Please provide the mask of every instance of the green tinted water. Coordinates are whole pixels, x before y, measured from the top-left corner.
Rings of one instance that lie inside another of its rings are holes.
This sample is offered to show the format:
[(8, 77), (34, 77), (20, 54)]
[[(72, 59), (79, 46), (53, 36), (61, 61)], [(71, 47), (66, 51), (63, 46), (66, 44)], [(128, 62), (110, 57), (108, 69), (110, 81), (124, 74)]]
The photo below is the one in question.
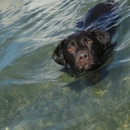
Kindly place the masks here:
[[(61, 67), (54, 62), (51, 58), (52, 52), (59, 42), (67, 36), (75, 31), (75, 27), (76, 21), (82, 17), (88, 9), (97, 3), (101, 2), (100, 0), (94, 1), (90, 1), (66, 0), (62, 1), (58, 0), (45, 1), (39, 0), (17, 0), (19, 1), (10, 0), (6, 1), (2, 0), (0, 6), (0, 19), (1, 17), (0, 26), (0, 118), (0, 129), (3, 130), (78, 130), (130, 130), (130, 72), (129, 74), (130, 66), (130, 59), (129, 55), (130, 51), (130, 33), (129, 28), (130, 14), (129, 9), (130, 1), (124, 1), (127, 8), (124, 13), (119, 22), (120, 24), (113, 38), (117, 39), (117, 45), (114, 49), (113, 53), (113, 57), (109, 59), (110, 61), (107, 67), (107, 76), (106, 73), (104, 79), (95, 85), (91, 86), (87, 84), (85, 78), (76, 79), (67, 74), (60, 71)], [(73, 91), (75, 87), (77, 91)]]

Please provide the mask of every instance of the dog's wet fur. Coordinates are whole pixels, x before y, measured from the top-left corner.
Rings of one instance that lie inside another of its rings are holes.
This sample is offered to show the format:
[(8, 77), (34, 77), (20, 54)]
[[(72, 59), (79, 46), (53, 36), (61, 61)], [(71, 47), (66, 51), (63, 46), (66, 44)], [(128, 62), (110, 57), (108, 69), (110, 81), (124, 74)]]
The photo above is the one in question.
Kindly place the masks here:
[[(111, 42), (110, 30), (104, 31), (106, 30), (99, 30), (91, 26), (92, 25), (96, 23), (95, 21), (100, 18), (100, 19), (110, 13), (113, 8), (115, 7), (115, 3), (113, 1), (109, 1), (109, 2), (100, 3), (90, 9), (85, 16), (85, 18), (78, 22), (77, 25), (80, 29), (79, 31), (69, 36), (60, 42), (54, 51), (54, 52), (52, 55), (52, 57), (56, 63), (60, 64), (60, 65), (64, 66), (65, 69), (71, 69), (72, 72), (83, 72), (89, 70), (90, 70), (101, 64), (102, 64), (102, 60), (105, 52), (110, 48)], [(90, 29), (89, 27), (90, 25)]]

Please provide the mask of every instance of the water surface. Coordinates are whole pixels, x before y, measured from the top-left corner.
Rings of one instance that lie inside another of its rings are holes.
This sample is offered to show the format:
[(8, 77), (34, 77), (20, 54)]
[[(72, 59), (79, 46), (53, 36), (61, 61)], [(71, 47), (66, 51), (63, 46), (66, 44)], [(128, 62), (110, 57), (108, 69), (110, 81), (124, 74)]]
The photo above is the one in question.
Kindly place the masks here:
[[(121, 2), (119, 13), (122, 15), (116, 24), (117, 28), (115, 35), (112, 38), (113, 41), (117, 41), (117, 44), (113, 51), (112, 55), (108, 60), (106, 64), (106, 73), (102, 72), (104, 77), (100, 82), (95, 85), (89, 86), (84, 78), (74, 79), (76, 78), (58, 70), (62, 68), (54, 62), (51, 57), (53, 50), (61, 40), (65, 38), (76, 30), (75, 26), (78, 19), (82, 18), (89, 8), (98, 3), (103, 1), (101, 0), (95, 0), (91, 1), (87, 0), (44, 0), (1, 0), (0, 5), (0, 81), (0, 130), (33, 130), (31, 129), (39, 130), (130, 130), (130, 49), (130, 29), (129, 25), (130, 21), (130, 1), (126, 0)], [(70, 88), (76, 88), (76, 91)], [(81, 90), (77, 89), (79, 88), (84, 88)]]

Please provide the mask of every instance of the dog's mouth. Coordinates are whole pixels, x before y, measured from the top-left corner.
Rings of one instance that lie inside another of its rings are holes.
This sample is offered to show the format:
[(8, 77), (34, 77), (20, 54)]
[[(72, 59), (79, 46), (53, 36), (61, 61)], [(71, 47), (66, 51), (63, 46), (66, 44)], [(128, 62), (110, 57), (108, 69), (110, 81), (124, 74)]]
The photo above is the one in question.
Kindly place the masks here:
[(81, 65), (82, 64), (77, 64), (76, 67), (77, 70), (82, 71), (86, 71), (92, 68), (95, 64), (92, 62), (88, 63), (84, 63)]

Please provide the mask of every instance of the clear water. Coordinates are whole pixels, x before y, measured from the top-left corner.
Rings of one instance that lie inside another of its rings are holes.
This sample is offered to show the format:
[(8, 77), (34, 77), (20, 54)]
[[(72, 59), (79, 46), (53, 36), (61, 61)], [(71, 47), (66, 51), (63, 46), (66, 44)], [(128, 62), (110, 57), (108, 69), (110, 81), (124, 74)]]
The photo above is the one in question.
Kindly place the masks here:
[[(89, 8), (103, 0), (100, 0), (58, 0), (1, 0), (0, 3), (0, 129), (3, 130), (130, 130), (130, 23), (130, 0), (123, 1), (124, 10), (122, 16), (117, 22), (118, 27), (113, 39), (117, 41), (117, 44), (113, 52), (113, 56), (108, 61), (107, 70), (107, 74), (100, 82), (90, 87), (86, 82), (84, 78), (76, 79), (60, 71), (61, 67), (52, 60), (51, 55), (54, 49), (60, 41), (75, 31), (75, 25), (78, 19), (82, 18)], [(85, 88), (80, 91), (75, 91), (70, 89), (70, 86), (74, 88)]]

